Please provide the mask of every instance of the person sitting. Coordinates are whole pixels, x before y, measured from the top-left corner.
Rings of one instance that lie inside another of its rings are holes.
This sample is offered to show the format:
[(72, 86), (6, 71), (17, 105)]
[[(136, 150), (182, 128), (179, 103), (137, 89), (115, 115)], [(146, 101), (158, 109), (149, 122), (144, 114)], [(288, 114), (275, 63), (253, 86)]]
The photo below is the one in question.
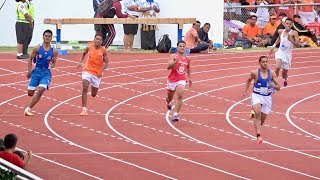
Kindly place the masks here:
[(198, 31), (198, 35), (202, 43), (206, 43), (209, 47), (210, 50), (214, 50), (217, 48), (213, 47), (213, 41), (209, 39), (208, 35), (208, 31), (209, 32), (211, 27), (210, 23), (205, 23), (202, 28), (201, 27)]
[(314, 32), (311, 31), (306, 29), (302, 24), (302, 19), (301, 21), (300, 15), (297, 14), (293, 16), (293, 23), (294, 21), (292, 28), (292, 29), (297, 31), (299, 36), (304, 36), (308, 37), (315, 43), (317, 43), (317, 38), (314, 33)]
[(253, 15), (251, 16), (250, 17), (248, 23), (243, 27), (242, 31), (243, 35), (242, 33), (243, 38), (245, 38), (251, 41), (253, 45), (256, 45), (260, 41), (261, 31), (257, 24), (256, 25), (257, 17), (258, 16)]
[(201, 42), (201, 39), (200, 39), (197, 31), (199, 30), (201, 24), (200, 21), (196, 21), (191, 28), (186, 34), (184, 38), (185, 43), (186, 41), (186, 46), (190, 51), (190, 53), (199, 53), (208, 52), (208, 47), (209, 47), (207, 43), (205, 43)]
[(26, 168), (32, 156), (32, 152), (30, 151), (28, 151), (28, 158), (24, 163), (21, 159), (17, 154), (13, 153), (15, 150), (17, 144), (18, 138), (15, 134), (7, 134), (4, 139), (4, 144), (5, 150), (0, 152), (0, 158), (1, 158), (21, 168)]

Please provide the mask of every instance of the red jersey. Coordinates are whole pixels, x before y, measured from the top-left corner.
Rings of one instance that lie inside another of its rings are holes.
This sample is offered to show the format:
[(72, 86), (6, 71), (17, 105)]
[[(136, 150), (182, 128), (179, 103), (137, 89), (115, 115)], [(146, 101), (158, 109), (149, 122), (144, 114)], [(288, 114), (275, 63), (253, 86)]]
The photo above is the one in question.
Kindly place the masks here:
[(24, 163), (19, 156), (13, 153), (10, 153), (2, 151), (0, 153), (0, 158), (1, 158), (21, 168), (25, 167), (24, 166)]
[(186, 74), (187, 68), (189, 68), (190, 59), (189, 58), (185, 56), (186, 57), (178, 56), (178, 55), (174, 58), (176, 58), (176, 61), (172, 69), (171, 68), (171, 72), (168, 77), (168, 81), (171, 82), (176, 82), (182, 80), (186, 80)]

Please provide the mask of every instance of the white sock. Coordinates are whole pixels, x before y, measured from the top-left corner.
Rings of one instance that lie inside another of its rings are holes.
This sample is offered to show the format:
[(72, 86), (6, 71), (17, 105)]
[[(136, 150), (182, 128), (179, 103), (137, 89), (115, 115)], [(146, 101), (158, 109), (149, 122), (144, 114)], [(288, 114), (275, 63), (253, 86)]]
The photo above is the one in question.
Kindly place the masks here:
[(30, 107), (27, 107), (25, 110), (25, 112), (27, 112), (31, 111)]
[(17, 56), (19, 56), (23, 55), (23, 53), (17, 53)]
[(178, 113), (176, 112), (175, 111), (173, 115), (178, 116)]
[(85, 107), (81, 108), (86, 111), (88, 109)]

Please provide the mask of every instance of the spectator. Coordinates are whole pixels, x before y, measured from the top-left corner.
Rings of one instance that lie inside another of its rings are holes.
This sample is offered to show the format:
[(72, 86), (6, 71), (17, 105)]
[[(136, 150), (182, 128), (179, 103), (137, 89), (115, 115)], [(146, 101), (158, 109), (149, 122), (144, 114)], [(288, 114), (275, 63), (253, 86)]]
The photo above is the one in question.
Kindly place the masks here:
[(27, 1), (26, 0), (26, 5), (28, 9), (28, 13), (32, 18), (32, 24), (30, 24), (28, 32), (28, 37), (26, 42), (27, 43), (23, 45), (23, 55), (28, 58), (29, 58), (28, 49), (29, 46), (31, 42), (33, 36), (34, 24), (34, 8), (33, 1), (31, 0)]
[[(132, 16), (135, 16), (137, 19), (140, 15), (140, 12), (145, 12), (150, 10), (152, 8), (150, 7), (144, 7), (142, 6), (143, 4), (142, 0), (123, 0), (123, 6), (124, 12)], [(127, 51), (132, 51), (134, 39), (134, 37), (137, 33), (138, 29), (138, 24), (125, 24), (123, 25), (124, 33), (124, 39), (123, 37), (124, 45), (124, 50)]]
[[(101, 3), (105, 0), (93, 0), (93, 7), (94, 13), (94, 17), (98, 17), (97, 14), (98, 8), (100, 4)], [(100, 25), (98, 24), (94, 24), (94, 26), (95, 34), (99, 34), (100, 32)]]
[(270, 18), (269, 22), (268, 22), (263, 30), (263, 31), (262, 35), (265, 36), (269, 37), (271, 38), (274, 34), (274, 33), (276, 30), (278, 25), (277, 24), (277, 17), (275, 16), (270, 16)]
[(24, 155), (21, 151), (15, 150), (13, 153), (19, 156), (22, 161), (24, 161)]
[(293, 23), (294, 21), (292, 28), (292, 29), (297, 31), (300, 38), (300, 36), (306, 36), (303, 38), (307, 40), (308, 39), (305, 37), (308, 37), (315, 43), (317, 43), (317, 38), (314, 33), (314, 32), (311, 31), (306, 29), (302, 24), (302, 21), (299, 15), (297, 15), (297, 14), (293, 16)]
[(268, 23), (269, 19), (269, 15), (268, 8), (266, 7), (262, 7), (269, 4), (266, 1), (262, 0), (256, 0), (256, 4), (259, 5), (255, 14), (257, 17), (257, 24), (260, 28), (264, 28), (267, 23)]
[[(102, 44), (103, 47), (104, 45), (107, 49), (114, 39), (116, 34), (115, 29), (113, 24), (100, 24), (100, 34), (101, 34), (103, 39)], [(122, 7), (120, 1), (121, 0), (111, 0), (113, 1), (112, 6), (108, 12), (107, 14), (107, 18), (114, 18), (115, 14), (118, 18), (125, 18), (129, 17), (131, 18), (135, 18), (134, 16), (122, 13)], [(96, 17), (99, 17), (99, 15), (96, 15)]]
[(28, 159), (24, 162), (22, 161), (18, 155), (13, 153), (15, 150), (17, 143), (18, 139), (16, 135), (14, 134), (7, 134), (4, 139), (4, 143), (5, 149), (4, 151), (0, 152), (0, 158), (1, 158), (21, 168), (26, 168), (32, 156), (32, 152), (30, 151), (28, 151)]
[(209, 32), (211, 27), (210, 23), (205, 23), (202, 28), (201, 27), (198, 31), (198, 35), (202, 43), (206, 43), (209, 47), (210, 50), (214, 50), (217, 48), (213, 47), (213, 41), (209, 39), (208, 35), (208, 31)]
[[(311, 5), (309, 6), (299, 6), (298, 11), (302, 21), (302, 25), (304, 26), (312, 22), (314, 22), (317, 15), (316, 11), (315, 11), (313, 6)], [(311, 4), (314, 3), (314, 0), (298, 0), (297, 3), (307, 4)]]
[(23, 51), (24, 45), (25, 47), (28, 42), (28, 38), (30, 29), (33, 25), (32, 20), (33, 20), (28, 11), (29, 11), (27, 7), (26, 0), (16, 0), (17, 3), (16, 8), (16, 12), (17, 18), (15, 28), (16, 32), (17, 44), (17, 51), (18, 51), (17, 55), (17, 59), (25, 59), (29, 58), (25, 55), (23, 55)]
[(4, 143), (3, 139), (0, 139), (0, 151), (3, 151), (5, 149), (4, 144)]
[(198, 32), (197, 32), (200, 28), (201, 23), (198, 21), (196, 21), (191, 28), (186, 34), (184, 38), (184, 40), (186, 43), (186, 48), (190, 50), (190, 53), (199, 53), (208, 52), (208, 44), (204, 43), (202, 43), (198, 35)]
[[(156, 42), (155, 35), (156, 25), (145, 25), (145, 24), (141, 26), (141, 48), (147, 50), (152, 50), (156, 48)], [(156, 17), (156, 13), (159, 13), (160, 11), (160, 7), (158, 3), (158, 0), (143, 0), (145, 1), (143, 7), (148, 7), (152, 8), (150, 10), (143, 13), (144, 18), (145, 17), (149, 17), (154, 18)]]
[(244, 38), (245, 38), (251, 41), (253, 43), (251, 44), (256, 44), (260, 41), (261, 31), (257, 24), (256, 25), (257, 17), (258, 16), (253, 15), (251, 17), (250, 15), (249, 21), (243, 28), (242, 30), (243, 34), (242, 34)]

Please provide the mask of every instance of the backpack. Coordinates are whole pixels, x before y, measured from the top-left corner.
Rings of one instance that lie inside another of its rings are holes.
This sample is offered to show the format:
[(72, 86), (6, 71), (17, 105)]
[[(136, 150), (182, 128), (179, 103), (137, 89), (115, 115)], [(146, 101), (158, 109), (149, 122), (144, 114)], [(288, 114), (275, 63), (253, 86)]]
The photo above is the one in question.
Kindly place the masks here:
[(98, 8), (97, 13), (100, 17), (107, 18), (109, 12), (112, 6), (113, 2), (113, 0), (104, 0), (104, 1), (100, 3)]
[(242, 47), (243, 49), (247, 49), (252, 47), (252, 42), (247, 39), (237, 39), (235, 42), (235, 46), (238, 47)]
[(170, 35), (166, 34), (162, 36), (161, 37), (158, 42), (158, 46), (157, 44), (156, 48), (159, 53), (168, 53), (170, 51), (171, 47), (171, 39), (170, 41), (169, 36)]

